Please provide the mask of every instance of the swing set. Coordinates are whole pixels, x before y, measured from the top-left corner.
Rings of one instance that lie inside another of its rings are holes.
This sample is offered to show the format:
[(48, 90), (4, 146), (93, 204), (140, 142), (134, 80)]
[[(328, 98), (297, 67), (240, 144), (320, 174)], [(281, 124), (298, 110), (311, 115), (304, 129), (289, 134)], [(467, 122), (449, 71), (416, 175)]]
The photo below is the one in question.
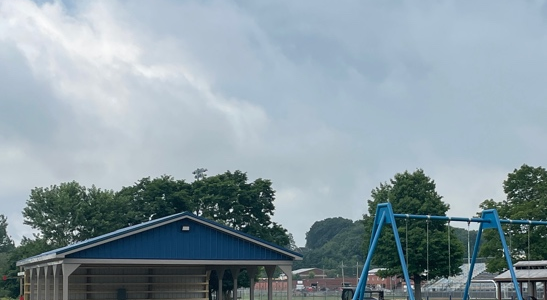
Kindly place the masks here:
[[(407, 288), (409, 300), (415, 300), (409, 276), (407, 264), (408, 259), (403, 254), (402, 248), (395, 219), (398, 218), (427, 220), (426, 224), (427, 228), (427, 275), (429, 272), (429, 222), (435, 220), (440, 221), (457, 222), (480, 223), (474, 248), (469, 267), (469, 271), (462, 300), (468, 300), (469, 290), (472, 279), (474, 267), (479, 250), (482, 233), (484, 229), (495, 229), (499, 234), (508, 269), (511, 275), (513, 285), (519, 300), (523, 300), (511, 259), (501, 224), (540, 225), (547, 225), (547, 221), (518, 220), (500, 219), (496, 209), (483, 210), (480, 218), (471, 218), (438, 216), (424, 215), (394, 214), (392, 207), (390, 203), (381, 203), (377, 207), (373, 225), (368, 254), (358, 283), (352, 300), (363, 300), (366, 288), (367, 277), (374, 252), (378, 243), (382, 228), (387, 224), (391, 224), (402, 269), (404, 278)], [(448, 249), (450, 257), (450, 226), (448, 232)], [(408, 255), (408, 242), (407, 242), (406, 254)], [(405, 234), (408, 241), (408, 229)], [(450, 272), (450, 260), (449, 258), (449, 274)]]

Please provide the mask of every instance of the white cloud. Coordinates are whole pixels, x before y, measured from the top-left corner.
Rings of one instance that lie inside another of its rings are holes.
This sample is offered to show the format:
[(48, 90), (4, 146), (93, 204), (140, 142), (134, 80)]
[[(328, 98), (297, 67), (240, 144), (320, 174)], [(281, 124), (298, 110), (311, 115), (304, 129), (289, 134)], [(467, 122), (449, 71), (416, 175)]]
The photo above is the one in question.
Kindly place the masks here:
[[(304, 234), (315, 221), (330, 217), (341, 216), (356, 219), (366, 212), (371, 189), (400, 171), (423, 168), (437, 183), (440, 192), (451, 205), (451, 214), (471, 215), (478, 210), (478, 203), (487, 198), (501, 199), (501, 182), (507, 173), (525, 163), (544, 166), (545, 132), (545, 87), (547, 42), (541, 3), (500, 1), (480, 3), (455, 1), (414, 3), (398, 2), (256, 2), (245, 4), (231, 2), (125, 1), (56, 1), (39, 5), (29, 0), (0, 1), (0, 93), (0, 150), (1, 202), (9, 201), (7, 216), (16, 216), (20, 211), (31, 188), (70, 180), (115, 189), (146, 176), (171, 174), (179, 178), (190, 178), (192, 169), (206, 166), (211, 174), (237, 169), (249, 172), (250, 178), (270, 178), (278, 192), (275, 219), (292, 232), (300, 245), (304, 243)], [(11, 220), (11, 231), (25, 232), (20, 220)]]

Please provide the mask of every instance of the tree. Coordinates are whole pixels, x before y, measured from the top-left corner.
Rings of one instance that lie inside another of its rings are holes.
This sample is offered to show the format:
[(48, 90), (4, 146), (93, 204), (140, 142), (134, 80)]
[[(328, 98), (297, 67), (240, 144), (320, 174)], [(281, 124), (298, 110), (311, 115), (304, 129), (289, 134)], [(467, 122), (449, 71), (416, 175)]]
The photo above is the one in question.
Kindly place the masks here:
[(194, 176), (195, 180), (199, 180), (205, 178), (207, 176), (206, 173), (208, 170), (204, 168), (199, 168), (192, 172), (192, 173)]
[(312, 225), (310, 229), (306, 234), (306, 247), (310, 249), (316, 249), (321, 247), (339, 233), (347, 229), (353, 225), (353, 221), (351, 220), (340, 217), (334, 218), (328, 218), (321, 221), (317, 221)]
[(48, 188), (33, 188), (23, 211), (24, 223), (39, 231), (42, 239), (55, 246), (64, 246), (75, 242), (84, 240), (127, 226), (126, 214), (119, 207), (127, 207), (126, 203), (120, 203), (114, 196), (114, 192), (110, 190), (103, 190), (93, 186), (89, 189), (74, 181), (52, 186)]
[[(223, 277), (222, 289), (223, 293), (223, 299), (231, 299), (230, 295), (230, 291), (232, 291), (234, 287), (233, 284), (233, 276), (231, 270), (227, 268)], [(217, 271), (213, 271), (210, 276), (209, 287), (210, 291), (209, 295), (209, 299), (213, 299), (212, 294), (218, 290), (218, 276)], [(250, 287), (250, 279), (246, 270), (242, 270), (238, 276), (238, 287), (245, 288)], [(258, 273), (255, 277), (255, 283), (258, 279)], [(237, 300), (235, 298), (231, 300)]]
[[(6, 263), (0, 266), (0, 271), (9, 278), (17, 278), (17, 274), (20, 269), (16, 266), (16, 262), (22, 259), (27, 258), (56, 248), (50, 244), (44, 239), (37, 235), (32, 239), (25, 237), (22, 238), (20, 245), (8, 253)], [(10, 279), (12, 280), (0, 281), (0, 288), (4, 290), (5, 296), (12, 299), (16, 299), (19, 295), (20, 288), (19, 287), (19, 280)]]
[(288, 233), (288, 238), (289, 242), (287, 248), (293, 251), (297, 252), (299, 251), (299, 247), (297, 246), (293, 236), (292, 233)]
[[(45, 188), (36, 188), (32, 190), (23, 212), (25, 223), (39, 231), (39, 240), (51, 247), (59, 247), (132, 225), (184, 211), (192, 211), (199, 215), (273, 243), (295, 249), (294, 240), (291, 240), (286, 229), (272, 220), (274, 209), (275, 191), (270, 180), (260, 178), (249, 183), (246, 173), (240, 171), (230, 172), (208, 177), (205, 169), (198, 169), (193, 172), (196, 180), (190, 184), (167, 175), (152, 179), (146, 177), (136, 182), (133, 186), (123, 187), (116, 193), (110, 190), (101, 190), (94, 186), (88, 189), (74, 181)], [(240, 286), (245, 286), (245, 282), (240, 282)]]
[(121, 202), (126, 203), (130, 209), (127, 211), (129, 225), (134, 225), (173, 214), (186, 211), (191, 211), (195, 208), (191, 198), (192, 190), (192, 186), (183, 180), (177, 180), (168, 175), (164, 175), (157, 178), (151, 179), (147, 177), (141, 179), (132, 186), (126, 187), (122, 187), (120, 191), (116, 193), (116, 198)]
[(15, 247), (15, 245), (13, 241), (9, 235), (7, 231), (7, 225), (8, 227), (7, 219), (4, 215), (0, 214), (0, 253), (6, 253), (13, 250)]
[[(6, 216), (0, 214), (0, 271), (2, 275), (8, 275), (10, 268), (10, 260), (9, 260), (11, 252), (15, 249), (15, 245), (13, 241), (10, 237), (7, 231), (7, 227), (8, 225)], [(0, 298), (10, 296), (13, 284), (12, 280), (7, 281), (0, 281)]]
[[(500, 202), (490, 199), (483, 201), (480, 206), (481, 209), (497, 209), (500, 218), (505, 219), (547, 220), (547, 171), (541, 167), (532, 167), (525, 164), (508, 174), (507, 178), (503, 183), (503, 188), (507, 198)], [(504, 225), (506, 238), (513, 262), (524, 260), (541, 260), (547, 256), (547, 226)], [(488, 257), (487, 264), (487, 270), (491, 272), (498, 272), (507, 268), (507, 264), (501, 250), (501, 243), (497, 233), (493, 230), (484, 231), (483, 237), (485, 241), (481, 248), (481, 256)]]
[[(192, 184), (192, 191), (193, 207), (196, 214), (273, 243), (290, 248), (295, 246), (286, 229), (271, 220), (274, 213), (275, 192), (272, 187), (271, 181), (259, 178), (249, 184), (247, 174), (238, 170), (233, 172), (228, 171), (224, 173), (209, 177), (205, 176), (206, 169), (199, 169), (193, 172), (196, 180)], [(245, 271), (238, 276), (238, 286), (248, 287), (250, 283)], [(232, 274), (228, 271), (223, 284), (223, 290), (230, 291), (233, 287), (233, 283), (229, 279)], [(218, 283), (212, 273), (209, 283), (211, 289), (216, 291)]]
[[(408, 267), (409, 275), (414, 282), (415, 299), (421, 299), (421, 282), (428, 277), (433, 278), (443, 276), (455, 275), (461, 272), (460, 263), (463, 256), (463, 247), (452, 231), (450, 231), (450, 255), (448, 251), (448, 224), (443, 222), (433, 221), (426, 225), (427, 220), (404, 220), (398, 219), (396, 221), (405, 255), (408, 259)], [(371, 192), (372, 200), (368, 200), (369, 212), (373, 216), (379, 203), (390, 202), (395, 213), (445, 216), (450, 206), (443, 202), (441, 197), (436, 191), (436, 186), (433, 180), (426, 176), (423, 170), (419, 169), (412, 173), (406, 172), (396, 174), (390, 182), (382, 184)], [(393, 232), (388, 227), (382, 231), (381, 238), (376, 249), (373, 261), (376, 265), (387, 269), (379, 273), (383, 277), (402, 275), (401, 263), (397, 255)], [(364, 218), (368, 227), (367, 231), (371, 231), (373, 218)], [(367, 236), (366, 246), (371, 237)], [(426, 256), (428, 246), (430, 255)], [(408, 243), (405, 239), (408, 232)], [(429, 236), (429, 246), (427, 242), (427, 236)], [(427, 267), (429, 261), (429, 271)]]
[(351, 225), (344, 230), (341, 231), (318, 248), (314, 249), (308, 249), (303, 253), (304, 257), (302, 262), (295, 263), (295, 268), (303, 268), (316, 267), (324, 269), (333, 269), (340, 273), (339, 265), (343, 260), (346, 265), (355, 266), (357, 263), (362, 264), (364, 260), (363, 244), (365, 237), (371, 233), (366, 231), (363, 220), (359, 220), (354, 222), (347, 219), (343, 219), (351, 222)]
[(275, 190), (273, 190), (271, 181), (259, 178), (249, 184), (246, 173), (240, 171), (228, 172), (210, 177), (205, 177), (192, 183), (193, 198), (196, 203), (195, 210), (197, 214), (236, 229), (282, 246), (291, 246), (287, 231), (282, 226), (271, 220), (274, 213)]

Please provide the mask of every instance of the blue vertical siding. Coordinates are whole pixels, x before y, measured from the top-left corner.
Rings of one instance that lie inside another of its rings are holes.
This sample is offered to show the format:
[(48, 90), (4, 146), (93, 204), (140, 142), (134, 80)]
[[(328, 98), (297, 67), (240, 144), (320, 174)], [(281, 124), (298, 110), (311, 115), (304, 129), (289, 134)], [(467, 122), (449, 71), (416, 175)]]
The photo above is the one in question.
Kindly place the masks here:
[[(262, 246), (248, 240), (239, 238), (229, 233), (223, 232), (210, 226), (186, 218), (150, 229), (122, 238), (86, 249), (67, 255), (68, 258), (118, 259), (140, 259), (207, 260), (292, 260), (292, 257)], [(190, 226), (190, 231), (182, 232), (182, 226)]]

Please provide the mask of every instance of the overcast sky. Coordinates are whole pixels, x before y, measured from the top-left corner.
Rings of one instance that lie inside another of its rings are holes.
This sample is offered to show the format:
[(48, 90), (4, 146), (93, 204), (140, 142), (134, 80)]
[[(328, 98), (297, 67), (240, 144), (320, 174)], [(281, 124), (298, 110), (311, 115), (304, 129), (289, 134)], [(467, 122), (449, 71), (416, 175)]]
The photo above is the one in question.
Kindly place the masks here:
[(60, 1), (0, 0), (0, 212), (8, 216), (10, 234), (17, 241), (33, 232), (23, 224), (21, 212), (32, 188), (75, 180), (87, 186), (118, 189), (141, 178), (166, 174), (191, 181), (193, 169), (207, 167), (210, 175), (237, 169), (248, 172), (249, 179), (270, 178), (277, 192), (275, 219), (293, 234), (298, 245), (305, 245), (305, 233), (315, 221), (340, 216), (356, 220), (366, 213), (371, 190), (400, 172), (422, 168), (437, 184), (438, 191), (450, 205), (450, 216), (472, 216), (485, 198), (503, 199), (502, 183), (508, 173), (522, 165), (547, 166), (547, 7), (544, 1), (428, 1), (318, 1), (179, 1), (175, 0), (139, 1)]

